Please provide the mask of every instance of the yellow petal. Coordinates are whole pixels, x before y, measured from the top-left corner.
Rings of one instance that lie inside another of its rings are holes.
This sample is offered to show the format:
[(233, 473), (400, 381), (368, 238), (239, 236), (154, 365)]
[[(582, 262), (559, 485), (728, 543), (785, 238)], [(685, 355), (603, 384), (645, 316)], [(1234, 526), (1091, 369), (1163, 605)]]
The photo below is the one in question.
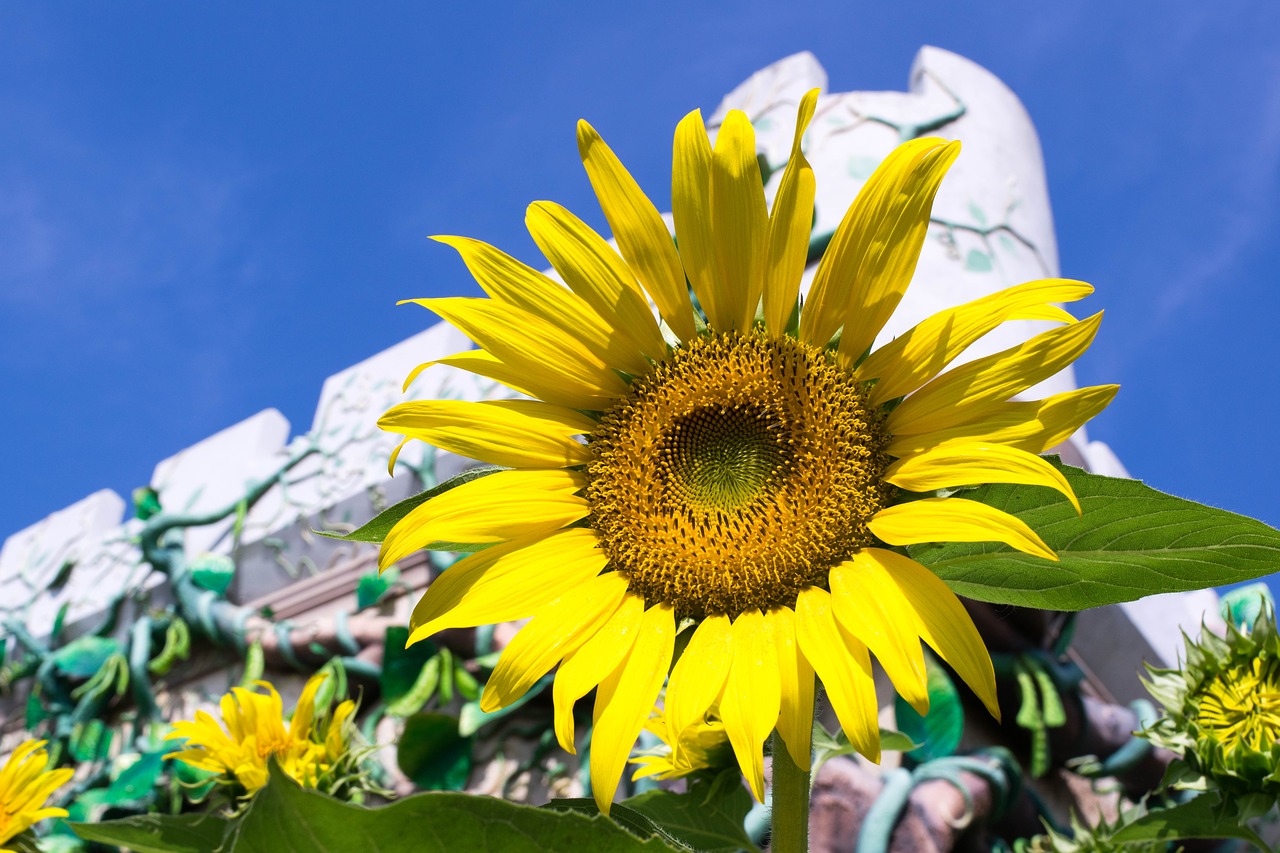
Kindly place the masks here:
[(769, 220), (769, 258), (764, 286), (763, 303), (766, 329), (774, 337), (782, 337), (796, 300), (803, 272), (806, 264), (813, 219), (813, 206), (816, 184), (812, 169), (801, 149), (803, 135), (815, 112), (818, 90), (813, 88), (801, 99), (791, 151), (775, 197)]
[(586, 121), (580, 121), (577, 130), (578, 148), (586, 171), (623, 257), (642, 282), (669, 326), (679, 339), (688, 340), (695, 335), (693, 311), (679, 254), (659, 212), (596, 131)]
[(480, 704), (482, 711), (492, 712), (508, 705), (523, 696), (533, 684), (566, 657), (599, 632), (618, 609), (626, 590), (625, 582), (619, 583), (620, 578), (611, 578), (602, 585), (595, 584), (595, 579), (569, 590), (535, 613), (532, 620), (520, 630), (503, 651), (497, 665), (487, 683)]
[(923, 499), (887, 507), (876, 514), (867, 525), (876, 537), (891, 545), (906, 545), (929, 542), (1002, 542), (1025, 553), (1055, 561), (1059, 558), (1028, 525), (1014, 516), (979, 502), (960, 498), (948, 497)]
[(304, 740), (310, 737), (311, 729), (316, 712), (315, 703), (316, 697), (321, 686), (328, 677), (328, 672), (318, 672), (309, 678), (295, 706), (295, 711), (289, 726), (289, 733), (292, 738)]
[(599, 235), (565, 208), (551, 202), (531, 203), (526, 214), (526, 225), (533, 238), (571, 290), (589, 303), (602, 318), (619, 334), (630, 339), (643, 354), (656, 361), (666, 357), (667, 347), (643, 292), (629, 267)]
[(944, 175), (960, 152), (960, 143), (935, 140), (936, 145), (925, 152), (914, 170), (904, 175), (895, 195), (885, 200), (876, 219), (876, 232), (858, 269), (853, 297), (847, 308), (839, 350), (840, 359), (846, 367), (852, 366), (869, 348), (898, 305), (912, 279), (929, 224), (933, 199)]
[(667, 728), (667, 740), (675, 751), (678, 747), (680, 734), (689, 726), (701, 720), (720, 694), (727, 679), (733, 655), (733, 636), (729, 618), (724, 615), (707, 616), (694, 630), (693, 634), (671, 672), (666, 693), (664, 715)]
[(602, 410), (627, 393), (627, 386), (609, 365), (589, 351), (571, 335), (527, 312), (491, 299), (447, 298), (407, 300), (433, 311), (456, 327), (479, 346), (500, 360), (515, 373), (521, 386), (531, 389), (541, 399), (579, 409)]
[(677, 126), (673, 148), (672, 189), (672, 212), (681, 261), (686, 275), (707, 317), (721, 315), (714, 303), (720, 288), (718, 263), (711, 228), (711, 172), (712, 150), (700, 112), (695, 110), (684, 117)]
[(743, 111), (731, 109), (718, 131), (712, 156), (711, 179), (711, 197), (712, 231), (720, 275), (715, 281), (718, 291), (712, 303), (716, 313), (708, 316), (709, 324), (717, 331), (743, 330), (750, 327), (761, 297), (768, 250), (769, 220), (755, 146), (754, 130)]
[(995, 718), (1000, 719), (993, 666), (987, 649), (973, 621), (957, 597), (944, 582), (925, 567), (905, 556), (883, 549), (864, 549), (854, 558), (861, 564), (876, 563), (883, 568), (885, 577), (895, 583), (908, 602), (917, 620), (916, 627), (921, 636), (976, 694)]
[(878, 710), (869, 655), (865, 646), (839, 624), (832, 610), (830, 596), (826, 591), (816, 587), (808, 587), (799, 593), (795, 614), (795, 632), (799, 648), (825, 686), (832, 707), (846, 736), (858, 752), (877, 764), (880, 757)]
[(594, 688), (620, 665), (636, 641), (644, 610), (644, 599), (635, 595), (626, 595), (626, 579), (621, 573), (613, 572), (606, 576), (622, 581), (620, 603), (603, 626), (565, 659), (557, 673), (553, 687), (554, 727), (561, 747), (575, 755), (573, 705)]
[(1060, 279), (1045, 279), (1015, 286), (933, 315), (872, 353), (854, 373), (861, 380), (878, 380), (870, 390), (871, 402), (877, 406), (913, 391), (937, 375), (970, 345), (1005, 321), (1015, 319), (1061, 319), (1064, 314), (1068, 323), (1074, 320), (1059, 308), (1045, 303), (1074, 301), (1092, 294), (1093, 288), (1086, 283)]
[(988, 483), (1013, 483), (1044, 486), (1057, 490), (1069, 499), (1079, 515), (1081, 507), (1070, 485), (1062, 474), (1042, 457), (1017, 448), (1001, 445), (980, 443), (947, 445), (900, 459), (890, 465), (883, 474), (886, 481), (912, 492), (927, 492), (932, 490)]
[(673, 612), (669, 604), (660, 603), (651, 607), (643, 614), (635, 643), (614, 676), (597, 693), (597, 720), (593, 731), (590, 766), (594, 798), (600, 810), (608, 815), (623, 769), (636, 739), (650, 713), (667, 674), (672, 655), (675, 630)]
[(581, 297), (552, 279), (485, 243), (465, 237), (438, 236), (433, 238), (457, 250), (476, 281), (490, 297), (534, 315), (574, 337), (607, 364), (631, 373), (643, 372), (649, 365), (637, 347), (629, 338), (615, 333), (609, 324)]
[(521, 468), (552, 468), (585, 465), (591, 461), (592, 455), (585, 445), (569, 437), (574, 433), (556, 425), (553, 419), (532, 417), (512, 408), (460, 400), (422, 400), (403, 403), (391, 408), (378, 421), (379, 428), (423, 441), (436, 447), (467, 457), (502, 466)]
[(854, 359), (867, 348), (894, 310), (909, 283), (927, 227), (933, 196), (945, 171), (958, 154), (959, 145), (931, 137), (908, 141), (893, 150), (864, 184), (836, 230), (815, 273), (800, 323), (800, 340), (824, 347), (843, 324), (841, 353), (861, 345)]
[(733, 659), (720, 707), (722, 720), (740, 766), (756, 800), (764, 802), (763, 748), (779, 717), (781, 698), (778, 652), (772, 636), (772, 624), (759, 611), (752, 608), (739, 615), (732, 625)]
[(886, 425), (891, 434), (923, 433), (955, 426), (971, 418), (974, 410), (991, 403), (1005, 401), (1014, 395), (1059, 372), (1087, 349), (1096, 334), (1102, 315), (1100, 311), (1094, 316), (1074, 324), (1048, 330), (1019, 345), (962, 365), (934, 379), (903, 401), (890, 415)]
[(812, 666), (800, 651), (796, 640), (795, 613), (789, 608), (781, 607), (766, 613), (766, 619), (772, 622), (774, 642), (778, 652), (781, 699), (777, 729), (794, 763), (804, 771), (810, 769), (812, 732), (814, 717), (814, 698), (815, 676)]
[[(402, 390), (406, 392), (420, 373), (431, 366), (442, 365), (464, 370), (495, 381), (523, 394), (533, 396), (537, 393), (522, 384), (523, 377), (520, 370), (509, 367), (500, 360), (486, 351), (473, 349), (447, 356), (420, 364), (411, 371), (404, 382)], [(590, 403), (596, 402), (594, 397), (575, 397), (570, 395), (574, 403), (584, 400)], [(591, 407), (587, 405), (581, 408)]]
[(380, 570), (417, 550), (439, 543), (494, 543), (555, 531), (584, 517), (591, 511), (585, 499), (574, 494), (586, 484), (584, 473), (561, 469), (519, 469), (498, 472), (467, 482), (422, 503), (394, 525), (383, 541), (379, 556)]
[(538, 400), (524, 399), (496, 399), (482, 401), (481, 405), (490, 406), (515, 412), (540, 422), (542, 426), (564, 436), (589, 435), (599, 428), (599, 423), (594, 418), (572, 409)]
[(993, 403), (969, 413), (973, 419), (948, 429), (914, 435), (893, 436), (886, 450), (889, 455), (901, 457), (949, 444), (981, 442), (987, 444), (1000, 444), (1034, 453), (1040, 453), (1064, 441), (1109, 404), (1119, 389), (1116, 385), (1092, 386), (1061, 393), (1039, 401)]
[(525, 540), (492, 547), (464, 558), (433, 580), (414, 610), (410, 622), (410, 645), (449, 627), (471, 627), (527, 617), (573, 589), (592, 580), (607, 565), (607, 557), (597, 548), (594, 531), (573, 527), (532, 541)]
[(913, 624), (913, 613), (903, 597), (877, 566), (858, 561), (854, 559), (834, 567), (829, 574), (832, 607), (838, 622), (868, 648), (879, 661), (900, 695), (921, 715), (927, 714), (929, 706), (923, 650)]

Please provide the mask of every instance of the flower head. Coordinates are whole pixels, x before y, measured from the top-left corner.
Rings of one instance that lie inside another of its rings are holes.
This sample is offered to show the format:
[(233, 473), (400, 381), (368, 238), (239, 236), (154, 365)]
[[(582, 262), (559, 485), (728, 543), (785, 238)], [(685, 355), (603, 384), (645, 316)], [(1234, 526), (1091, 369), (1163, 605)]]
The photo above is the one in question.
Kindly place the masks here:
[[(68, 812), (61, 808), (44, 808), (45, 804), (55, 791), (71, 779), (74, 771), (69, 768), (47, 770), (48, 756), (44, 741), (28, 740), (19, 746), (0, 769), (0, 845), (5, 844), (43, 819), (68, 816)], [(0, 853), (13, 853), (8, 847), (0, 847)]]
[(1225, 638), (1204, 631), (1198, 641), (1186, 640), (1186, 661), (1180, 669), (1151, 669), (1148, 688), (1164, 707), (1164, 715), (1143, 734), (1155, 744), (1174, 751), (1183, 760), (1187, 777), (1207, 777), (1236, 804), (1258, 796), (1269, 808), (1280, 795), (1280, 638), (1277, 634), (1274, 611), (1267, 605), (1253, 624), (1240, 627), (1228, 622)]
[[(712, 145), (699, 113), (690, 113), (676, 128), (672, 193), (675, 242), (658, 212), (590, 124), (578, 124), (579, 152), (617, 242), (617, 250), (562, 206), (538, 201), (527, 210), (527, 228), (566, 286), (477, 240), (446, 236), (490, 298), (413, 299), (457, 326), (480, 347), (435, 361), (494, 379), (532, 399), (477, 402), (430, 400), (396, 405), (378, 422), (383, 429), (510, 469), (483, 476), (421, 503), (390, 530), (379, 557), (383, 568), (417, 549), (448, 543), (490, 545), (451, 567), (432, 584), (413, 613), (411, 642), (446, 628), (533, 617), (505, 651), (481, 699), (487, 711), (512, 703), (556, 664), (555, 727), (562, 746), (573, 751), (573, 703), (596, 689), (591, 769), (597, 802), (607, 811), (631, 747), (667, 677), (679, 631), (690, 635), (667, 683), (665, 718), (673, 744), (717, 703), (725, 731), (756, 798), (763, 797), (762, 741), (776, 728), (797, 764), (809, 767), (815, 670), (850, 741), (867, 757), (878, 758), (879, 744), (870, 656), (876, 655), (902, 696), (923, 712), (927, 705), (923, 639), (997, 712), (992, 664), (972, 621), (943, 581), (901, 552), (901, 546), (932, 541), (997, 541), (1052, 561), (1055, 554), (1020, 519), (961, 497), (902, 498), (991, 482), (1035, 483), (1076, 499), (1058, 471), (1036, 455), (1066, 438), (1113, 397), (1115, 386), (1087, 388), (1025, 403), (1010, 399), (1070, 364), (1091, 342), (1101, 316), (1079, 322), (1053, 303), (1083, 299), (1092, 289), (1079, 281), (1048, 280), (1019, 285), (937, 314), (879, 349), (872, 346), (906, 290), (925, 237), (934, 193), (960, 146), (940, 139), (915, 139), (893, 150), (860, 191), (817, 266), (803, 309), (797, 297), (808, 255), (815, 183), (800, 142), (816, 107), (816, 89), (801, 101), (791, 154), (770, 210), (766, 203), (751, 124), (743, 112), (729, 112)], [(1006, 320), (1048, 320), (1058, 325), (1022, 344), (944, 372), (961, 351)]]
[(186, 749), (173, 755), (177, 759), (204, 770), (221, 775), (225, 783), (241, 785), (247, 794), (252, 794), (265, 785), (268, 778), (268, 759), (274, 759), (286, 774), (306, 787), (329, 788), (334, 780), (332, 771), (348, 753), (355, 702), (342, 701), (329, 719), (323, 707), (317, 709), (317, 695), (328, 673), (321, 672), (307, 680), (290, 721), (284, 720), (282, 700), (274, 686), (264, 681), (254, 682), (266, 694), (237, 687), (220, 699), (222, 726), (206, 711), (198, 711), (194, 721), (176, 722), (168, 738), (186, 738)]

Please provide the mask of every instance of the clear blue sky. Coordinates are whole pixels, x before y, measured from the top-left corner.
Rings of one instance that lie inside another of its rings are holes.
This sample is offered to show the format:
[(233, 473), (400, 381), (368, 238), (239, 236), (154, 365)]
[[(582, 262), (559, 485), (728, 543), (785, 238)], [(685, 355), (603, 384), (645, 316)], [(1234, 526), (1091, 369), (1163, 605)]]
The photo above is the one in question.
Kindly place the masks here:
[(1071, 3), (852, 3), (840, 0), (799, 13), (763, 3), (425, 4), (8, 3), (0, 7), (0, 435), (4, 450), (0, 537), (106, 486), (127, 496), (163, 458), (268, 406), (280, 409), (299, 432), (308, 428), (323, 378), (422, 329), (433, 317), (418, 308), (394, 308), (397, 298), (477, 292), (454, 255), (425, 236), (452, 232), (486, 239), (542, 267), (521, 222), (529, 200), (553, 198), (603, 227), (577, 157), (573, 128), (579, 116), (592, 120), (663, 208), (668, 204), (671, 135), (678, 118), (695, 106), (709, 110), (751, 71), (808, 48), (827, 66), (833, 90), (903, 89), (916, 48), (928, 42), (966, 55), (1000, 75), (1024, 100), (1042, 136), (1064, 274), (1097, 285), (1091, 303), (1108, 311), (1099, 340), (1077, 366), (1081, 383), (1120, 382), (1122, 395), (1089, 429), (1112, 446), (1133, 473), (1159, 488), (1280, 524), (1276, 317), (1280, 302), (1280, 7), (1274, 3), (1125, 2)]

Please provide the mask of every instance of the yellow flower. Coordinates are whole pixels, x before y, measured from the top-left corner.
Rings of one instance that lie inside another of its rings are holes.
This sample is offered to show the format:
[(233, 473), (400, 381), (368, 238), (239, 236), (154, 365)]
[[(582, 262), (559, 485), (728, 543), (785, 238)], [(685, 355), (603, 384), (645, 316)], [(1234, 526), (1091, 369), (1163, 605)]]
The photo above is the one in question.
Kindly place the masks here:
[[(959, 496), (895, 502), (899, 494), (995, 482), (1047, 485), (1077, 503), (1065, 479), (1037, 454), (1065, 439), (1111, 400), (1116, 386), (1086, 388), (1027, 403), (1010, 398), (1063, 369), (1090, 345), (1101, 315), (1080, 322), (1052, 303), (1079, 300), (1093, 291), (1086, 283), (1055, 279), (1022, 284), (937, 314), (872, 352), (872, 344), (905, 293), (927, 230), (933, 195), (960, 146), (937, 139), (913, 139), (891, 153), (858, 194), (820, 261), (802, 311), (796, 301), (807, 256), (815, 184), (800, 141), (816, 106), (816, 90), (801, 102), (791, 155), (771, 209), (767, 209), (750, 120), (737, 110), (726, 117), (712, 148), (699, 112), (685, 117), (675, 132), (672, 196), (675, 235), (594, 129), (580, 122), (577, 145), (619, 250), (562, 207), (538, 201), (526, 213), (529, 231), (567, 288), (480, 241), (446, 236), (490, 298), (418, 299), (480, 346), (436, 361), (492, 378), (534, 399), (476, 402), (433, 400), (398, 404), (378, 422), (385, 430), (511, 469), (480, 477), (421, 504), (395, 525), (381, 546), (380, 567), (439, 543), (491, 544), (452, 567), (433, 583), (413, 612), (411, 643), (438, 631), (533, 616), (502, 655), (481, 699), (486, 711), (509, 705), (555, 665), (555, 726), (561, 745), (573, 751), (573, 702), (596, 688), (591, 770), (597, 802), (607, 811), (628, 754), (667, 676), (678, 630), (693, 632), (666, 686), (666, 721), (677, 735), (718, 702), (723, 723), (755, 797), (763, 796), (762, 747), (775, 726), (799, 767), (809, 767), (815, 670), (852, 745), (874, 761), (880, 753), (870, 654), (876, 655), (900, 693), (921, 712), (928, 706), (921, 639), (935, 649), (996, 714), (995, 681), (986, 648), (958, 599), (939, 578), (894, 547), (933, 541), (997, 541), (1052, 561), (1055, 554), (1020, 519)], [(1013, 348), (943, 371), (965, 348), (1006, 320), (1047, 320), (1061, 324)]]
[(1268, 752), (1280, 739), (1280, 658), (1259, 656), (1223, 670), (1203, 686), (1198, 701), (1198, 722), (1203, 731), (1214, 736), (1228, 754), (1245, 748), (1260, 752)]
[(663, 745), (649, 752), (639, 754), (629, 760), (638, 767), (632, 775), (632, 781), (650, 776), (660, 780), (679, 778), (700, 770), (732, 765), (732, 748), (723, 724), (715, 710), (711, 708), (702, 719), (687, 727), (673, 739), (662, 711), (656, 712), (645, 725), (645, 729), (656, 735), (663, 741)]
[(237, 687), (220, 699), (222, 726), (206, 711), (197, 711), (195, 720), (176, 722), (168, 738), (185, 738), (187, 749), (172, 755), (177, 759), (204, 770), (234, 778), (250, 795), (264, 786), (268, 778), (268, 758), (274, 757), (283, 771), (304, 786), (317, 787), (324, 776), (347, 753), (349, 728), (347, 723), (355, 708), (355, 702), (345, 700), (336, 709), (324, 732), (317, 726), (316, 695), (328, 673), (317, 673), (307, 681), (290, 722), (285, 723), (281, 698), (273, 685), (264, 681), (255, 682), (266, 694)]
[[(47, 770), (48, 758), (44, 741), (29, 740), (19, 746), (0, 769), (0, 844), (4, 844), (42, 820), (57, 817), (66, 817), (69, 813), (61, 808), (43, 808), (45, 803), (55, 790), (71, 779), (74, 771), (68, 768)], [(0, 847), (0, 853), (14, 853), (7, 847)]]

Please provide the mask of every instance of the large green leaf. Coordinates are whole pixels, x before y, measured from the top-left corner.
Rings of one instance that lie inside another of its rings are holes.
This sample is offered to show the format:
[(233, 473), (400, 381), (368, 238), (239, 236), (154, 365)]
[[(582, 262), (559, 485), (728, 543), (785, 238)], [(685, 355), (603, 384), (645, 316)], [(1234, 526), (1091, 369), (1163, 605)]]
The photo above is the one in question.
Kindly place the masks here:
[(191, 814), (171, 815), (146, 814), (122, 819), (93, 823), (74, 823), (70, 826), (81, 839), (126, 847), (136, 853), (222, 853), (231, 849), (223, 846), (234, 824), (216, 815)]
[(441, 713), (421, 713), (407, 718), (397, 746), (397, 761), (400, 769), (422, 789), (458, 791), (465, 787), (472, 764), (472, 738), (459, 735), (457, 718)]
[(1214, 839), (1237, 838), (1249, 841), (1263, 850), (1270, 849), (1258, 836), (1242, 822), (1234, 809), (1225, 806), (1216, 793), (1205, 793), (1186, 803), (1169, 808), (1152, 811), (1113, 833), (1110, 840), (1121, 843), (1152, 841), (1172, 841), (1190, 839)]
[(752, 805), (752, 800), (734, 768), (731, 772), (734, 778), (731, 786), (700, 785), (685, 793), (678, 794), (667, 790), (652, 790), (627, 799), (621, 804), (647, 817), (676, 839), (696, 850), (710, 853), (714, 851), (759, 850), (744, 830), (744, 820)]
[(591, 817), (519, 805), (494, 798), (454, 793), (417, 794), (378, 809), (355, 806), (301, 787), (273, 767), (270, 783), (257, 796), (243, 821), (231, 853), (349, 853), (353, 851), (377, 851), (381, 853), (557, 853), (669, 853), (672, 849), (656, 838), (640, 839), (602, 816)]
[[(433, 497), (465, 483), (504, 469), (498, 466), (480, 465), (463, 471), (441, 484), (405, 499), (385, 510), (374, 518), (354, 531), (345, 534), (329, 531), (313, 531), (319, 534), (331, 538), (347, 541), (381, 543), (393, 526), (419, 505)], [(434, 543), (426, 547), (436, 550), (464, 550), (462, 546), (452, 547), (436, 547), (447, 543)]]
[(1054, 610), (1075, 610), (1133, 600), (1151, 594), (1199, 589), (1250, 580), (1280, 570), (1280, 532), (1253, 519), (1161, 493), (1139, 482), (1090, 474), (1050, 459), (1068, 479), (1081, 503), (1084, 515), (1078, 517), (1067, 500), (1050, 488), (1016, 485), (990, 485), (963, 492), (963, 496), (1009, 512), (1029, 524), (1059, 556), (1059, 563), (1029, 556), (996, 543), (951, 543), (910, 546), (909, 554), (941, 577), (958, 594), (988, 602)]
[(928, 713), (922, 717), (900, 696), (895, 697), (895, 715), (897, 726), (901, 733), (920, 745), (908, 753), (914, 761), (923, 762), (954, 754), (958, 748), (963, 734), (964, 716), (959, 693), (945, 668), (929, 653), (926, 657), (927, 688), (930, 704)]

